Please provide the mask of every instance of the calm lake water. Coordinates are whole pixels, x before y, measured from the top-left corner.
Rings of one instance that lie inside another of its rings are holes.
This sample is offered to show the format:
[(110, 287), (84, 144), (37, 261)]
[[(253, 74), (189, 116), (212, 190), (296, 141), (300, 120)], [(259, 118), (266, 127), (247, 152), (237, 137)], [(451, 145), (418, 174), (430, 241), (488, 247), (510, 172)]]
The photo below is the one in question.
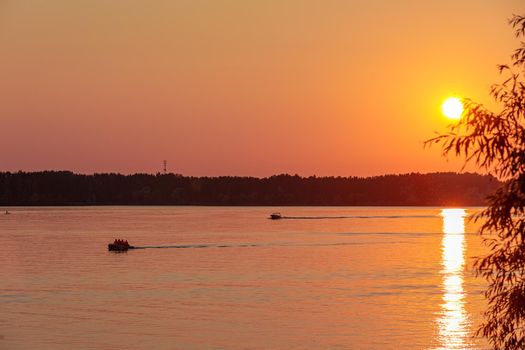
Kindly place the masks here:
[[(437, 208), (364, 207), (294, 207), (278, 208), (256, 207), (84, 207), (72, 208), (10, 208), (11, 215), (0, 215), (0, 349), (485, 349), (485, 343), (472, 334), (482, 319), (484, 282), (472, 276), (472, 257), (483, 252), (475, 225), (464, 219), (478, 209), (452, 210)], [(107, 243), (118, 237), (128, 239), (132, 245), (151, 248), (119, 253), (107, 252)], [(267, 220), (269, 214), (278, 210), (295, 219)]]

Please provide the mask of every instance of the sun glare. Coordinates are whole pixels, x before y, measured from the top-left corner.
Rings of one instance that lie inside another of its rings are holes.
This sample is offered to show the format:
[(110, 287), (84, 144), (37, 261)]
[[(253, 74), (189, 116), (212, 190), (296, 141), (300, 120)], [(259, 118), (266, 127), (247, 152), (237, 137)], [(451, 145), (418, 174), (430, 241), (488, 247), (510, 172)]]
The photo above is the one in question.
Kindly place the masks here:
[(464, 109), (463, 104), (459, 98), (455, 97), (450, 97), (444, 101), (442, 105), (442, 111), (445, 116), (450, 119), (458, 120), (460, 119)]
[(465, 209), (442, 209), (441, 214), (443, 218), (442, 259), (442, 270), (443, 280), (442, 285), (443, 295), (442, 308), (441, 313), (437, 321), (439, 325), (439, 337), (442, 347), (439, 349), (466, 349), (468, 342), (468, 328), (470, 321), (465, 306), (464, 274), (466, 241), (465, 238), (465, 218), (467, 214)]

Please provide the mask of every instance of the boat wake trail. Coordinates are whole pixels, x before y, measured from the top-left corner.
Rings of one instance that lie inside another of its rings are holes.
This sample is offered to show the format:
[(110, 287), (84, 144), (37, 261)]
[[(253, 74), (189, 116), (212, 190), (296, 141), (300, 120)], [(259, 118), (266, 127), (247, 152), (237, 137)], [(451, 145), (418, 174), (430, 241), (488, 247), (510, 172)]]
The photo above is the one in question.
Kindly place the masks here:
[(187, 245), (169, 245), (147, 246), (139, 246), (134, 248), (137, 249), (166, 249), (170, 248), (175, 249), (180, 249), (201, 248), (216, 248), (239, 247), (249, 247), (264, 246), (261, 244), (241, 244), (235, 245), (213, 244), (189, 244)]
[(144, 246), (135, 246), (134, 249), (169, 249), (167, 248), (176, 249), (181, 249), (214, 248), (238, 248), (261, 247), (274, 247), (278, 246), (283, 247), (306, 246), (329, 246), (352, 245), (361, 245), (361, 243), (351, 242), (338, 242), (334, 243), (310, 243), (312, 244), (304, 243), (300, 244), (294, 243), (252, 243), (230, 244), (198, 244), (176, 245), (166, 245)]
[(403, 215), (395, 215), (387, 216), (383, 215), (373, 216), (363, 216), (355, 215), (353, 216), (282, 216), (281, 219), (287, 219), (306, 220), (329, 219), (389, 219), (422, 218), (431, 218), (440, 217), (437, 215), (409, 215), (411, 216)]

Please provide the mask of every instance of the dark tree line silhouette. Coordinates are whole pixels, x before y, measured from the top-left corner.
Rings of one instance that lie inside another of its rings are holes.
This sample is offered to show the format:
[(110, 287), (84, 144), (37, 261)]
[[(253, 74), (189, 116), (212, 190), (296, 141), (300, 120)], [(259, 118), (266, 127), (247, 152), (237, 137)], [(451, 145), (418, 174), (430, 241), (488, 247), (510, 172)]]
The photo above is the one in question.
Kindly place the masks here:
[(485, 197), (501, 184), (494, 178), (489, 176), (469, 173), (444, 173), (389, 175), (364, 178), (354, 177), (301, 177), (297, 175), (277, 175), (265, 178), (224, 176), (218, 177), (190, 177), (177, 174), (143, 174), (125, 175), (113, 173), (86, 175), (73, 173), (69, 171), (44, 171), (40, 172), (0, 172), (0, 205), (5, 206), (30, 205), (229, 205), (315, 205), (330, 206), (349, 205), (372, 206), (378, 205), (413, 206), (467, 206), (486, 205)]

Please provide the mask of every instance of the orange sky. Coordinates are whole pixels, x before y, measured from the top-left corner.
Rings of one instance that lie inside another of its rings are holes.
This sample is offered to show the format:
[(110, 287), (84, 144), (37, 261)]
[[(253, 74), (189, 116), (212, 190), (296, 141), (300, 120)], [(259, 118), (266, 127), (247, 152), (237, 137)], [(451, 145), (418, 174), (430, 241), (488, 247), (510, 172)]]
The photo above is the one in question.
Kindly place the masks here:
[(325, 1), (98, 1), (94, 0), (16, 1), (0, 1), (0, 171), (64, 169), (80, 172), (159, 172), (163, 158), (168, 160), (168, 171), (191, 175), (242, 175), (265, 176), (278, 173), (363, 176), (394, 173), (460, 170), (462, 162), (441, 158), (439, 149), (423, 149), (422, 141), (443, 130), (448, 122), (441, 116), (439, 106), (451, 92), (489, 103), (488, 86), (499, 79), (496, 64), (509, 62), (508, 57), (517, 44), (507, 20), (513, 12), (525, 14), (525, 2), (517, 0), (410, 1), (372, 0)]

